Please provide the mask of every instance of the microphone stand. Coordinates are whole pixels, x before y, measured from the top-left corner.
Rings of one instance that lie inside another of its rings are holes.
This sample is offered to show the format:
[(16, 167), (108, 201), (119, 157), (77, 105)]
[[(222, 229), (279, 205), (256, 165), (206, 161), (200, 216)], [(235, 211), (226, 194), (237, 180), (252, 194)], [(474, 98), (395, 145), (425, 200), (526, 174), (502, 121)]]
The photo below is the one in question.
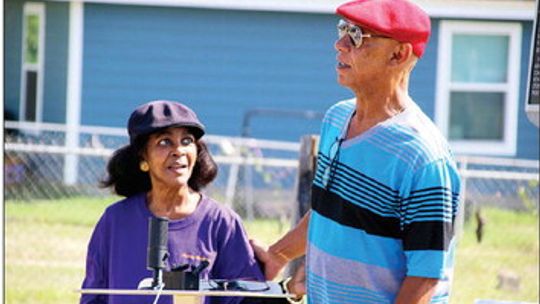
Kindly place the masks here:
[(164, 283), (163, 278), (163, 270), (166, 266), (166, 261), (169, 255), (167, 251), (168, 231), (168, 219), (159, 217), (150, 217), (149, 219), (147, 265), (147, 269), (152, 270), (153, 274), (151, 286), (151, 289), (160, 289)]

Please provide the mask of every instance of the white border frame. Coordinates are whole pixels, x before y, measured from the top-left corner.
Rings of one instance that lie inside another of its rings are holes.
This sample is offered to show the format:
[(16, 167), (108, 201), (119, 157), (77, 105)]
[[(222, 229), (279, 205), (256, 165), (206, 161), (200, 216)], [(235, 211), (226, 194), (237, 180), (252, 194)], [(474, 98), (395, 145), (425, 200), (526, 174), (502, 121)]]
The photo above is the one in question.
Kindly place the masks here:
[[(44, 68), (45, 40), (46, 23), (45, 7), (45, 3), (30, 2), (24, 3), (23, 12), (22, 25), (21, 70), (19, 114), (19, 120), (25, 120), (26, 104), (26, 72), (28, 70), (37, 72), (36, 105), (36, 122), (42, 122), (43, 98)], [(37, 60), (37, 64), (29, 64), (25, 62), (26, 46), (26, 34), (27, 30), (26, 25), (26, 15), (35, 14), (39, 16), (38, 56)]]
[[(449, 109), (450, 91), (462, 89), (469, 91), (503, 92), (506, 96), (504, 108), (505, 112), (504, 139), (500, 141), (468, 141), (464, 140), (454, 141), (449, 140), (453, 150), (458, 154), (473, 154), (488, 155), (515, 156), (517, 148), (517, 137), (519, 98), (519, 89), (521, 58), (521, 51), (522, 29), (521, 24), (516, 22), (482, 22), (440, 21), (439, 38), (437, 80), (435, 112), (435, 121), (443, 134), (448, 137)], [(461, 83), (452, 83), (450, 78), (451, 74), (451, 64), (452, 36), (457, 33), (463, 33), (481, 35), (505, 35), (509, 37), (507, 83), (503, 84), (481, 83), (477, 84)]]
[[(533, 75), (533, 65), (536, 47), (540, 47), (540, 43), (537, 43), (537, 35), (536, 31), (540, 30), (538, 28), (540, 20), (536, 18), (534, 19), (531, 38), (531, 42), (529, 60), (529, 66), (527, 82), (527, 87), (525, 101), (525, 111), (528, 118), (531, 123), (538, 127), (539, 123), (540, 104), (533, 104), (529, 103), (530, 99), (530, 93), (532, 81), (532, 78), (536, 76)], [(540, 0), (536, 0), (536, 8), (537, 16), (540, 9)], [(540, 62), (536, 63), (540, 65)]]
[[(173, 7), (187, 7), (213, 9), (222, 9), (266, 11), (304, 12), (313, 13), (334, 14), (336, 8), (344, 2), (343, 0), (267, 0), (263, 1), (243, 0), (84, 0), (85, 3), (98, 3), (128, 5), (143, 5)], [(461, 0), (412, 0), (421, 7), (433, 18), (483, 19), (486, 20), (534, 20), (534, 5), (528, 1), (473, 0), (469, 0), (465, 1)], [(69, 2), (73, 0), (54, 0), (57, 1)]]

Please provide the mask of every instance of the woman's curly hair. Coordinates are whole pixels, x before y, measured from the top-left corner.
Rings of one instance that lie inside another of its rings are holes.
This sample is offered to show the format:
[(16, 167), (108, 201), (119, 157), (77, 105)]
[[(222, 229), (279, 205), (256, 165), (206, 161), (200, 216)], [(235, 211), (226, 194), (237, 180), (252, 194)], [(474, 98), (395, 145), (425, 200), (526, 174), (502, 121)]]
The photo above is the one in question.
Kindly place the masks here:
[[(139, 136), (133, 143), (116, 150), (107, 165), (107, 177), (100, 181), (100, 187), (105, 188), (111, 187), (116, 194), (127, 197), (131, 196), (138, 193), (150, 191), (152, 187), (150, 177), (148, 172), (144, 172), (139, 169), (139, 164), (142, 159), (141, 156), (145, 149), (150, 134)], [(195, 141), (197, 148), (197, 159), (188, 182), (189, 187), (195, 191), (199, 191), (215, 179), (217, 175), (218, 169), (217, 165), (211, 156), (205, 143), (200, 139)]]

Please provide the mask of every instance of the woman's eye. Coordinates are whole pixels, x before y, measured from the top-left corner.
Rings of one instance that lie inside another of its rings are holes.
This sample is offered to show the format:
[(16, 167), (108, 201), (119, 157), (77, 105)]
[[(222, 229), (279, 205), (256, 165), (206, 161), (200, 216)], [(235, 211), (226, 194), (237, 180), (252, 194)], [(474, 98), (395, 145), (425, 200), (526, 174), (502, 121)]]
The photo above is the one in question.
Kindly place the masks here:
[(183, 138), (181, 141), (181, 144), (185, 146), (192, 144), (194, 141), (195, 140), (191, 137), (185, 137), (187, 138)]
[(165, 138), (166, 139), (162, 139), (158, 141), (158, 145), (163, 146), (170, 145), (171, 143), (171, 141), (169, 139)]

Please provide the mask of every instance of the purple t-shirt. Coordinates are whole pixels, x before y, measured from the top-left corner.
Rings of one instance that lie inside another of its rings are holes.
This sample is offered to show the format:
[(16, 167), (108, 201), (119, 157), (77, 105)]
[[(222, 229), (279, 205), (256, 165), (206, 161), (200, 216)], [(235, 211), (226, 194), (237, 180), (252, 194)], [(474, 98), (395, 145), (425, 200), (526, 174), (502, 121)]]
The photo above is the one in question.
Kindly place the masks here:
[[(203, 195), (194, 213), (183, 219), (170, 221), (168, 235), (169, 267), (185, 264), (198, 265), (201, 257), (208, 259), (210, 264), (202, 273), (201, 278), (264, 280), (264, 276), (258, 266), (239, 216), (232, 210)], [(136, 289), (142, 279), (152, 277), (152, 273), (146, 266), (148, 234), (148, 219), (153, 216), (147, 206), (146, 194), (142, 193), (120, 201), (108, 207), (97, 224), (88, 246), (86, 273), (82, 288)], [(156, 296), (126, 296), (82, 295), (80, 303), (137, 304), (152, 303)], [(207, 297), (204, 303), (239, 303), (242, 299), (231, 297)], [(158, 304), (172, 303), (172, 297), (161, 295)]]

